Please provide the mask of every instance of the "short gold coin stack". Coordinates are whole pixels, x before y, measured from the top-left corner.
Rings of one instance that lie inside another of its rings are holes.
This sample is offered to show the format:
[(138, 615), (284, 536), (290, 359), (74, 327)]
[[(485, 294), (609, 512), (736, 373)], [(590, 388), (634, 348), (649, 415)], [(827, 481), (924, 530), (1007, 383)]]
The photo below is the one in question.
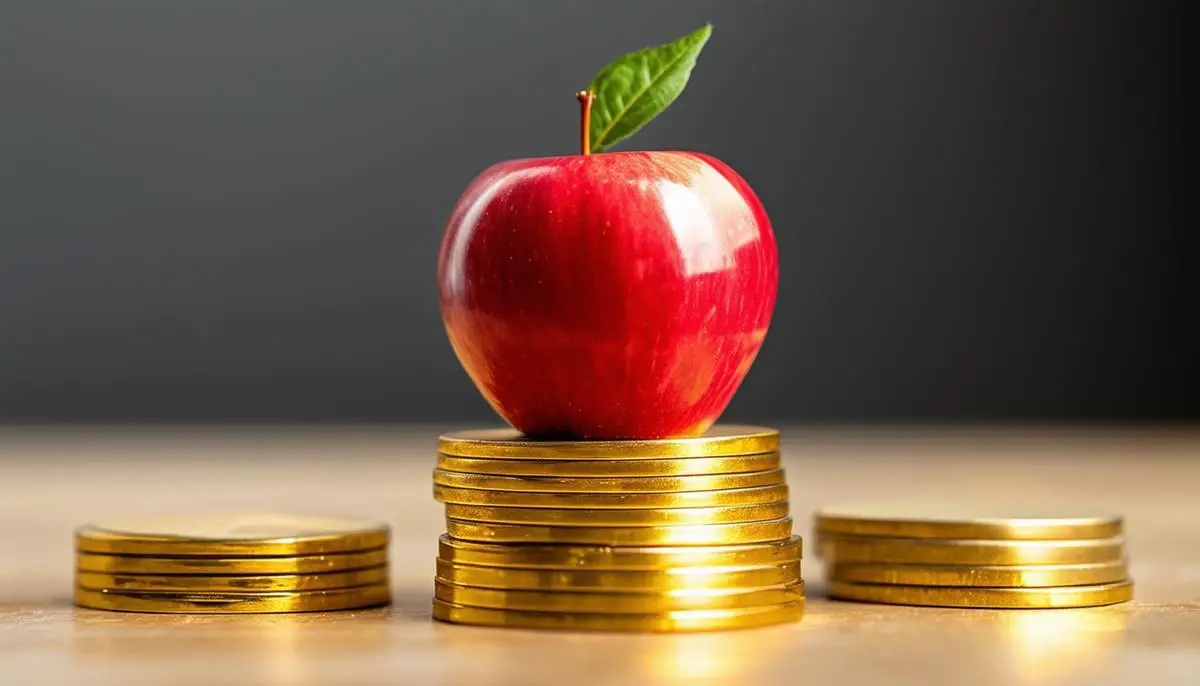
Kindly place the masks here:
[(251, 512), (155, 518), (133, 518), (100, 522), (80, 527), (76, 533), (77, 564), (75, 602), (80, 607), (115, 611), (167, 613), (265, 613), (346, 610), (390, 603), (388, 564), (389, 526), (378, 522)]
[(816, 514), (815, 525), (818, 553), (826, 563), (830, 597), (847, 600), (906, 605), (1001, 609), (1090, 607), (1125, 602), (1133, 597), (1133, 581), (1127, 577), (1122, 518), (1115, 516), (1064, 517), (970, 517), (931, 512), (925, 507), (823, 509)]
[(544, 441), (528, 439), (511, 430), (461, 432), (441, 436), (434, 478), (434, 498), (445, 504), (448, 532), (440, 541), (433, 614), (436, 619), (463, 624), (552, 629), (610, 631), (698, 631), (762, 626), (798, 620), (804, 609), (800, 538), (793, 536), (784, 473), (780, 467), (778, 431), (726, 425), (694, 438), (599, 441)]

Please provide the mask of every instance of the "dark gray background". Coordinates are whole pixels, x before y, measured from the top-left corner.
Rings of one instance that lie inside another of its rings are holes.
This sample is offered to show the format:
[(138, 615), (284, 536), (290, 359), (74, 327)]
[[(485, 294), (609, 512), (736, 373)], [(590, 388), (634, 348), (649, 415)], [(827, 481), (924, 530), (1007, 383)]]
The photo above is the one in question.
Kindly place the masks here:
[(782, 291), (771, 335), (728, 417), (759, 420), (1189, 419), (1197, 417), (1195, 343), (1183, 337), (1197, 308), (1185, 249), (1185, 151), (1183, 3), (1130, 0), (853, 1), (351, 2), (3, 0), (0, 4), (0, 421), (488, 419), (490, 412), (458, 365), (444, 336), (435, 298), (435, 256), (447, 213), (469, 180), (490, 163), (509, 158), (573, 153), (576, 145), (576, 90), (618, 53), (674, 38), (711, 19), (716, 31), (683, 98), (629, 143), (634, 147), (694, 149), (713, 153), (739, 170), (755, 187), (773, 218), (783, 259)]

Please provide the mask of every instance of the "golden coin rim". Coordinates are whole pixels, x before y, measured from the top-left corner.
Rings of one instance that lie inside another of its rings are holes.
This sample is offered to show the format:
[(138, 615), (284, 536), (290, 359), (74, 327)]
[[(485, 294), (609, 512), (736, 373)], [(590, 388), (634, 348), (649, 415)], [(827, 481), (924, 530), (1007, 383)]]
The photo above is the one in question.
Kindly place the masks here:
[(767, 521), (787, 517), (790, 505), (786, 502), (724, 507), (659, 509), (631, 509), (627, 510), (599, 509), (591, 510), (567, 509), (503, 507), (445, 504), (446, 517), (459, 521), (571, 527), (650, 527)]
[(600, 545), (518, 544), (502, 544), (458, 540), (444, 534), (439, 537), (439, 558), (458, 564), (509, 569), (625, 571), (657, 571), (690, 566), (723, 567), (774, 565), (801, 561), (803, 553), (803, 540), (794, 535), (785, 540), (745, 544), (698, 546), (669, 546), (613, 547)]
[(478, 608), (448, 604), (435, 598), (433, 602), (432, 613), (434, 619), (451, 623), (483, 626), (566, 631), (664, 633), (696, 632), (741, 629), (790, 623), (802, 619), (805, 605), (804, 600), (789, 604), (737, 610), (715, 610), (681, 611), (657, 615), (614, 615), (519, 611)]
[(818, 542), (820, 554), (834, 564), (865, 562), (892, 564), (985, 565), (1087, 564), (1119, 561), (1124, 558), (1124, 537), (1089, 540), (1053, 540), (1041, 541), (978, 539), (972, 540), (945, 540), (939, 539), (872, 537), (823, 534)]
[(230, 594), (341, 589), (387, 583), (389, 579), (389, 568), (385, 565), (375, 567), (341, 572), (298, 575), (175, 575), (115, 574), (88, 572), (76, 572), (76, 586), (89, 590), (125, 592), (224, 593)]
[(498, 476), (606, 478), (697, 476), (758, 472), (779, 468), (780, 464), (779, 452), (721, 457), (703, 457), (676, 459), (618, 460), (508, 460), (438, 455), (436, 469), (452, 472)]
[(675, 493), (552, 493), (532, 491), (501, 491), (451, 487), (434, 484), (434, 498), (439, 502), (450, 504), (501, 507), (590, 510), (595, 509), (628, 510), (655, 509), (683, 509), (701, 507), (725, 507), (788, 502), (789, 488), (784, 484), (768, 486), (707, 491), (687, 491)]
[[(238, 512), (220, 512), (209, 515), (117, 518), (86, 524), (76, 529), (76, 548), (81, 551), (118, 554), (178, 555), (301, 555), (364, 550), (386, 546), (390, 538), (390, 527), (383, 522), (335, 517), (313, 517), (280, 513)], [(297, 519), (296, 535), (255, 538), (235, 537), (201, 537), (188, 533), (173, 534), (156, 528), (155, 521), (167, 528), (176, 520), (199, 518), (246, 520), (255, 517)], [(314, 519), (345, 524), (346, 530), (317, 533), (308, 533), (302, 522)], [(119, 530), (114, 526), (132, 524), (145, 526), (146, 530)]]
[(438, 440), (438, 452), (465, 457), (501, 457), (512, 459), (616, 459), (715, 457), (775, 452), (780, 444), (778, 431), (770, 428), (745, 425), (716, 425), (704, 435), (684, 438), (583, 441), (532, 440), (512, 429), (490, 429), (453, 432), (442, 435)]
[(851, 508), (839, 511), (835, 508), (824, 508), (814, 514), (814, 530), (823, 533), (906, 538), (1022, 540), (1063, 540), (1111, 538), (1123, 534), (1123, 520), (1120, 516), (1031, 518), (1027, 517), (1001, 518), (987, 517), (954, 519), (897, 516), (893, 518), (867, 514), (855, 514)]
[(1129, 580), (1107, 584), (1042, 588), (975, 588), (862, 584), (835, 580), (828, 583), (829, 597), (838, 599), (887, 604), (992, 609), (1043, 609), (1093, 607), (1127, 602), (1133, 598), (1133, 582)]
[(373, 550), (337, 554), (288, 557), (286, 556), (253, 558), (185, 557), (165, 557), (114, 555), (98, 553), (78, 552), (76, 558), (77, 571), (118, 574), (181, 574), (204, 575), (235, 574), (263, 575), (328, 573), (349, 571), (388, 564), (388, 548), (377, 548)]
[(352, 588), (284, 593), (241, 594), (120, 592), (96, 591), (75, 587), (74, 601), (77, 606), (89, 609), (132, 612), (202, 614), (243, 614), (308, 612), (359, 609), (390, 604), (390, 588), (387, 583)]
[(475, 522), (463, 522), (447, 518), (447, 529), (450, 536), (458, 539), (489, 543), (547, 543), (623, 546), (688, 545), (729, 545), (741, 543), (756, 543), (789, 539), (792, 534), (792, 519), (788, 517), (770, 521), (700, 525), (649, 527), (577, 527), (495, 524)]
[(434, 485), (503, 492), (534, 492), (564, 494), (592, 493), (597, 494), (627, 493), (632, 494), (703, 492), (786, 484), (786, 472), (782, 468), (733, 474), (644, 477), (531, 477), (473, 474), (434, 469)]
[(511, 568), (461, 564), (438, 557), (435, 580), (452, 585), (503, 590), (557, 591), (577, 591), (595, 593), (659, 592), (677, 590), (745, 588), (750, 587), (760, 588), (791, 584), (801, 580), (800, 561), (749, 567), (679, 567), (662, 570), (602, 570), (586, 568), (568, 570)]
[(721, 589), (715, 592), (677, 594), (662, 592), (609, 594), (583, 591), (548, 591), (513, 589), (496, 589), (462, 586), (436, 581), (434, 597), (450, 604), (474, 607), (541, 612), (560, 612), (590, 614), (656, 614), (681, 610), (711, 610), (756, 607), (791, 603), (804, 599), (804, 586), (802, 581), (772, 588)]
[(827, 567), (827, 577), (831, 580), (882, 585), (1029, 588), (1093, 585), (1119, 582), (1127, 577), (1127, 565), (1123, 562), (1116, 562), (1067, 565), (983, 565), (973, 566), (859, 563), (832, 564)]

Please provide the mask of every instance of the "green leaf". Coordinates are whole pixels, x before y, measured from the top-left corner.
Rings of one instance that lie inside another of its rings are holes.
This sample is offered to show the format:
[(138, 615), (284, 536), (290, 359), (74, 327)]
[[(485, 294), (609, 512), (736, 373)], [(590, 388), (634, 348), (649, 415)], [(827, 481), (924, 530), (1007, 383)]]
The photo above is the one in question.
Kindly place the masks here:
[(587, 89), (597, 94), (592, 112), (589, 132), (592, 152), (602, 152), (634, 133), (669, 106), (680, 94), (686, 85), (697, 58), (711, 35), (712, 25), (707, 24), (698, 30), (671, 43), (634, 52), (617, 59), (599, 72)]

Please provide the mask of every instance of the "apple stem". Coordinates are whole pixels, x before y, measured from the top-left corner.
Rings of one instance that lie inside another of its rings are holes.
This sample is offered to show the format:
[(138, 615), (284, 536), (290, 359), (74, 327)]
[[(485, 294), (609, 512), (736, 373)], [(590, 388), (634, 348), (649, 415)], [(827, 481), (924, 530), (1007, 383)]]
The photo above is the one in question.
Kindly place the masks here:
[(595, 93), (589, 90), (578, 91), (576, 97), (581, 105), (581, 152), (583, 156), (588, 156), (591, 154), (590, 145), (590, 123), (592, 106), (596, 96)]

